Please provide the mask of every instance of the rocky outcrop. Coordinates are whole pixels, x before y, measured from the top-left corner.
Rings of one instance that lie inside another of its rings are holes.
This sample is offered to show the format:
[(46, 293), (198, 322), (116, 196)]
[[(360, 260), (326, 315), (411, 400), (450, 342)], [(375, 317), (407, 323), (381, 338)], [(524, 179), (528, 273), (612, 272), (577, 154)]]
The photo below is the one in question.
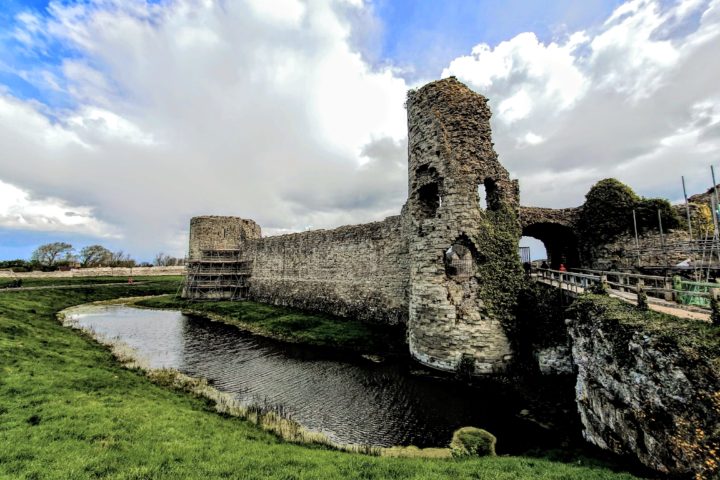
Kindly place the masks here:
[(545, 375), (568, 375), (572, 374), (574, 370), (571, 351), (569, 347), (561, 345), (539, 349), (536, 353), (536, 359), (540, 372)]
[(641, 312), (633, 307), (605, 297), (591, 295), (579, 298), (571, 309), (574, 317), (568, 328), (572, 341), (572, 356), (577, 369), (576, 399), (584, 430), (583, 435), (590, 442), (604, 449), (637, 457), (644, 465), (660, 472), (678, 475), (694, 475), (698, 478), (717, 478), (720, 449), (720, 331), (700, 322), (682, 321), (652, 312)]

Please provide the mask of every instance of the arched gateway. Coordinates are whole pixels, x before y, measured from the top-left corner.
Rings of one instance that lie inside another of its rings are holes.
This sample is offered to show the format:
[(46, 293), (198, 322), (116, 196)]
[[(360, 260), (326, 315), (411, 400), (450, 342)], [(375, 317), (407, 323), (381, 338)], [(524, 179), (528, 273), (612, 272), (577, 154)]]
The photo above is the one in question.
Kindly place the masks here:
[(579, 241), (576, 231), (576, 226), (578, 212), (577, 208), (556, 209), (532, 207), (519, 207), (519, 217), (522, 230), (522, 236), (533, 237), (543, 242), (547, 252), (549, 267), (558, 268), (561, 263), (568, 267), (580, 267)]

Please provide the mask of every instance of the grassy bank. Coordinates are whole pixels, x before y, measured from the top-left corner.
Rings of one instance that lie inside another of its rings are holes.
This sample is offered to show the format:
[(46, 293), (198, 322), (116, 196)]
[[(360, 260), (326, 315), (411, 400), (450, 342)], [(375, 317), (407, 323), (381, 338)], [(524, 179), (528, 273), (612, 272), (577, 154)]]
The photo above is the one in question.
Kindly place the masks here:
[(404, 479), (468, 478), (501, 479), (533, 478), (548, 479), (616, 479), (633, 477), (588, 464), (569, 464), (525, 457), (505, 457), (471, 460), (440, 460), (373, 457), (287, 443), (245, 421), (216, 414), (205, 400), (154, 383), (138, 371), (123, 369), (105, 348), (83, 335), (61, 326), (55, 318), (55, 312), (75, 304), (133, 295), (171, 293), (176, 286), (171, 283), (159, 281), (143, 285), (32, 291), (0, 292), (0, 478), (56, 479), (111, 478), (133, 479), (164, 478), (245, 478), (309, 479), (321, 478)]
[(371, 325), (350, 319), (341, 319), (330, 315), (306, 313), (293, 309), (274, 306), (247, 301), (239, 302), (222, 301), (214, 302), (188, 302), (170, 295), (135, 302), (137, 305), (154, 308), (177, 309), (187, 313), (208, 317), (262, 335), (289, 342), (350, 350), (366, 353), (375, 353), (404, 352), (403, 331), (400, 327), (392, 328), (385, 325)]
[[(100, 284), (121, 283), (125, 283), (129, 280), (127, 276), (98, 276), (96, 277), (79, 277), (57, 278), (22, 278), (22, 287), (57, 286), (71, 285), (76, 286)], [(134, 282), (146, 282), (174, 284), (177, 286), (182, 279), (182, 276), (132, 276)], [(15, 280), (11, 278), (0, 278), (0, 289), (11, 285)]]
[(666, 314), (650, 310), (644, 311), (639, 310), (634, 306), (610, 297), (602, 295), (584, 295), (577, 300), (571, 309), (573, 315), (578, 313), (583, 314), (594, 313), (613, 321), (624, 328), (628, 336), (638, 331), (654, 336), (667, 345), (675, 345), (681, 351), (686, 353), (689, 357), (708, 361), (716, 370), (720, 370), (720, 327), (702, 321), (682, 319)]

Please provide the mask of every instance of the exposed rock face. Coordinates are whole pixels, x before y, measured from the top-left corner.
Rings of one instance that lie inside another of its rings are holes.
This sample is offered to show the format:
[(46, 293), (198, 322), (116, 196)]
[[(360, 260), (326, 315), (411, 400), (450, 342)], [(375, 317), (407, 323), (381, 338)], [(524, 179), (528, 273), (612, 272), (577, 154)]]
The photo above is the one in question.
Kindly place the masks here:
[(567, 375), (572, 374), (574, 370), (571, 352), (570, 348), (566, 346), (554, 346), (541, 349), (537, 351), (537, 358), (538, 366), (542, 374), (547, 375)]
[(720, 374), (716, 349), (718, 345), (707, 347), (701, 343), (713, 333), (703, 325), (682, 324), (661, 316), (640, 313), (629, 306), (598, 297), (580, 298), (575, 305), (576, 317), (568, 329), (573, 341), (572, 352), (577, 369), (576, 398), (586, 439), (597, 446), (622, 454), (632, 454), (647, 466), (660, 472), (685, 475), (696, 474), (700, 478), (714, 478), (718, 471), (720, 435)]
[[(509, 321), (509, 308), (514, 303), (521, 277), (517, 246), (521, 232), (516, 217), (519, 193), (517, 182), (511, 180), (494, 153), (489, 120), (491, 115), (486, 99), (452, 78), (428, 84), (417, 91), (409, 91), (407, 103), (409, 142), (409, 198), (405, 210), (411, 258), (408, 339), (411, 354), (422, 363), (444, 370), (455, 370), (463, 358), (472, 365), (476, 373), (502, 372), (513, 356), (502, 321)], [(485, 208), (480, 204), (483, 191), (486, 197)]]

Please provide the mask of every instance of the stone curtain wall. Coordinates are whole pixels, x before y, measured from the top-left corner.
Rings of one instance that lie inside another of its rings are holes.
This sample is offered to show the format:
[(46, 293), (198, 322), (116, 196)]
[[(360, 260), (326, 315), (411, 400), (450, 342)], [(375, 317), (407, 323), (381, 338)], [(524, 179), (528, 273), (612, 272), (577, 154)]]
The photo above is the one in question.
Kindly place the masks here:
[[(519, 188), (499, 162), (493, 149), (489, 120), (491, 115), (486, 99), (451, 77), (409, 92), (407, 102), (409, 142), (409, 198), (405, 209), (411, 261), (411, 288), (409, 310), (408, 340), (411, 353), (418, 361), (439, 369), (454, 370), (461, 366), (479, 375), (503, 371), (512, 359), (512, 350), (506, 332), (513, 322), (512, 311), (521, 279), (521, 273), (517, 249), (520, 233), (517, 215)], [(481, 207), (480, 195), (484, 191), (486, 209)]]
[(250, 299), (262, 302), (324, 312), (373, 322), (405, 323), (407, 319), (408, 303), (409, 260), (407, 246), (402, 233), (401, 217), (395, 216), (380, 222), (351, 226), (345, 226), (332, 230), (319, 230), (264, 238), (246, 243), (246, 256), (254, 261), (251, 279)]
[(189, 260), (199, 260), (202, 250), (215, 249), (238, 249), (242, 248), (246, 240), (261, 238), (261, 229), (254, 221), (230, 216), (201, 216), (192, 218), (190, 223), (189, 246)]
[[(703, 261), (702, 254), (698, 254), (689, 250), (686, 245), (681, 248), (677, 245), (687, 244), (690, 239), (688, 232), (680, 230), (673, 230), (664, 233), (664, 240), (658, 232), (652, 232), (638, 237), (638, 242), (641, 254), (640, 261), (643, 266), (656, 266), (675, 265), (688, 259), (700, 265)], [(591, 267), (604, 270), (631, 269), (638, 265), (636, 242), (634, 234), (626, 234), (621, 236), (614, 241), (599, 248), (597, 256)], [(708, 247), (705, 263), (709, 263), (710, 251)], [(663, 243), (667, 246), (663, 251)]]

